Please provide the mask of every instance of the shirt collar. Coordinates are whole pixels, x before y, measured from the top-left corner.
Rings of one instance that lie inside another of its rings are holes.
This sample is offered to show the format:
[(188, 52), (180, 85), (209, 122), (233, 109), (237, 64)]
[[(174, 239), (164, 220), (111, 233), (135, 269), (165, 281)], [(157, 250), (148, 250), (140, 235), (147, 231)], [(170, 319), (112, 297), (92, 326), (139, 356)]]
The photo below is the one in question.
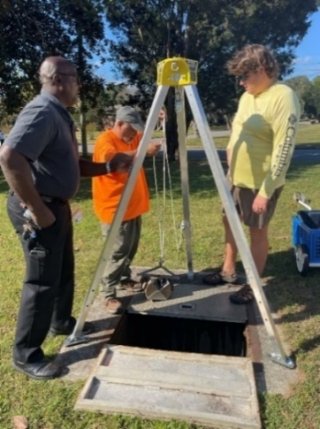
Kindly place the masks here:
[(66, 108), (60, 101), (59, 99), (44, 89), (42, 88), (40, 93), (42, 97), (43, 97), (49, 100), (55, 104), (58, 108), (63, 109), (64, 113), (66, 113), (70, 121), (73, 122), (73, 120), (69, 112)]

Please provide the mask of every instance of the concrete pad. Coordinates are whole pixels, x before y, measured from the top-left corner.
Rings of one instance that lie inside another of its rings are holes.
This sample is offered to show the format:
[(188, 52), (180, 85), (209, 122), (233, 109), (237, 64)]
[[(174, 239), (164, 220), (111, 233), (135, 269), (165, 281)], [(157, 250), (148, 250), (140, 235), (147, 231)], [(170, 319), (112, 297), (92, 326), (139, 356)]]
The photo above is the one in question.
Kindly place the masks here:
[[(226, 285), (212, 288), (202, 285), (202, 287), (196, 290), (194, 298), (198, 297), (204, 304), (211, 299), (221, 303), (216, 306), (216, 315), (211, 317), (230, 319), (237, 318), (243, 320), (243, 316), (246, 312), (249, 323), (245, 332), (248, 348), (248, 356), (253, 363), (257, 388), (258, 392), (289, 394), (292, 386), (299, 381), (300, 376), (299, 369), (289, 369), (273, 362), (269, 356), (270, 353), (275, 352), (274, 345), (269, 337), (263, 324), (257, 307), (254, 303), (247, 306), (232, 306), (227, 299), (228, 294), (238, 287)], [(108, 315), (105, 310), (103, 294), (98, 293), (88, 313), (87, 321), (94, 323), (95, 331), (88, 336), (88, 342), (70, 347), (63, 346), (56, 360), (68, 366), (69, 372), (63, 377), (69, 381), (86, 380), (97, 365), (97, 359), (102, 349), (107, 347), (111, 337), (121, 318), (119, 315)], [(131, 301), (134, 295), (122, 292), (121, 296), (129, 310), (132, 302), (133, 308), (139, 301), (142, 306), (147, 305), (142, 298), (142, 294), (138, 295)], [(180, 299), (186, 295), (186, 289), (191, 295), (190, 286), (179, 289), (181, 293)], [(180, 302), (170, 306), (173, 312), (182, 307)], [(196, 284), (201, 285), (201, 273), (192, 280)], [(182, 276), (181, 271), (175, 270), (182, 283), (188, 278)], [(162, 303), (153, 307), (158, 311), (163, 312)], [(136, 267), (136, 273), (142, 272), (143, 268)], [(204, 312), (209, 311), (211, 306), (205, 307)], [(227, 316), (226, 310), (234, 313)], [(192, 294), (188, 300), (192, 302)], [(187, 305), (184, 310), (188, 311)], [(281, 335), (281, 329), (278, 325), (279, 330)], [(224, 306), (220, 305), (224, 301)]]
[[(61, 349), (56, 360), (63, 365), (68, 367), (69, 372), (64, 375), (65, 380), (75, 381), (78, 380), (85, 380), (93, 370), (95, 368), (97, 359), (101, 351), (108, 343), (121, 318), (121, 315), (111, 315), (106, 312), (104, 301), (105, 299), (103, 293), (98, 293), (88, 313), (87, 321), (91, 322), (94, 328), (94, 332), (86, 336), (87, 342), (67, 347), (64, 343)], [(121, 297), (126, 307), (131, 299), (131, 295), (122, 292)]]
[[(260, 315), (259, 310), (256, 304), (252, 303), (248, 308), (248, 317), (249, 323), (247, 330), (248, 358), (249, 356), (253, 362), (257, 391), (261, 393), (281, 394), (285, 396), (289, 396), (294, 385), (298, 383), (301, 377), (301, 373), (299, 368), (289, 369), (275, 362), (271, 359), (270, 354), (277, 351), (273, 342), (267, 332)], [(282, 345), (290, 357), (290, 351), (283, 339)], [(281, 326), (276, 325), (279, 335), (283, 338), (281, 331)], [(275, 321), (275, 315), (272, 316)]]
[(117, 413), (134, 415), (144, 418), (153, 418), (165, 420), (181, 420), (216, 428), (237, 429), (260, 429), (261, 425), (252, 365), (251, 361), (247, 358), (228, 357), (222, 356), (146, 349), (133, 347), (110, 345), (101, 355), (98, 366), (84, 387), (76, 403), (76, 409), (83, 409), (108, 413)]

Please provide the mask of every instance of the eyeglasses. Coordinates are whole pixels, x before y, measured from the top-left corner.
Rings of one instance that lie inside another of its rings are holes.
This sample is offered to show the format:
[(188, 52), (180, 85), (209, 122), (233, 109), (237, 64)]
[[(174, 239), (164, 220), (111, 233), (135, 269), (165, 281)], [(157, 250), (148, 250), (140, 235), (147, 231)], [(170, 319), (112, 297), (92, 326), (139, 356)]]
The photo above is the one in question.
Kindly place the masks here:
[(70, 73), (58, 72), (56, 73), (63, 76), (72, 77), (77, 81), (78, 84), (79, 82), (79, 77), (77, 73)]

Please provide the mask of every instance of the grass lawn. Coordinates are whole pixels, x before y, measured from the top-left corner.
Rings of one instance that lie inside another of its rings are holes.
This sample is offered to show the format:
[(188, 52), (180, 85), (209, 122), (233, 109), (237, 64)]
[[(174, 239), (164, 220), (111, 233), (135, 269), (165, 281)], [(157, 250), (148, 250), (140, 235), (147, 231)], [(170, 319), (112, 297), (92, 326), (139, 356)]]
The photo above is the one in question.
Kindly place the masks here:
[[(316, 124), (302, 123), (299, 127), (296, 141), (297, 147), (302, 147), (306, 148), (310, 145), (315, 145), (320, 147), (320, 124)], [(187, 147), (200, 147), (203, 145), (198, 137), (190, 134), (187, 139)], [(214, 137), (214, 141), (217, 148), (225, 148), (227, 145), (229, 139), (226, 135), (225, 137)], [(88, 145), (94, 145), (99, 132), (95, 131), (88, 132)], [(162, 131), (155, 131), (153, 135), (154, 138), (163, 138), (163, 134)], [(80, 143), (80, 134), (78, 131), (77, 138)], [(222, 129), (217, 131), (223, 131)], [(80, 145), (79, 147), (80, 151), (81, 149)]]
[[(288, 396), (266, 394), (259, 397), (261, 415), (265, 429), (319, 429), (320, 421), (320, 270), (313, 268), (304, 279), (297, 274), (291, 248), (291, 216), (299, 209), (293, 198), (293, 192), (304, 192), (311, 200), (314, 208), (320, 207), (320, 170), (318, 165), (299, 166), (293, 164), (288, 174), (287, 184), (280, 199), (278, 209), (270, 227), (270, 254), (265, 274), (270, 280), (266, 288), (266, 293), (285, 342), (296, 356), (301, 375), (299, 384), (293, 386)], [(177, 422), (150, 421), (122, 416), (110, 416), (73, 410), (74, 404), (84, 382), (71, 383), (60, 380), (42, 382), (31, 380), (11, 368), (11, 351), (24, 267), (22, 253), (16, 236), (8, 220), (5, 206), (7, 186), (0, 175), (0, 215), (3, 224), (0, 233), (0, 257), (2, 264), (0, 275), (0, 330), (0, 374), (2, 384), (0, 394), (0, 429), (12, 428), (12, 416), (24, 415), (28, 420), (31, 429), (196, 429), (195, 425)], [(192, 161), (189, 166), (190, 178), (190, 195), (194, 265), (196, 269), (220, 265), (223, 253), (223, 232), (220, 220), (220, 201), (207, 163)], [(75, 226), (75, 243), (77, 288), (75, 297), (74, 314), (78, 314), (91, 281), (102, 245), (98, 223), (91, 210), (90, 180), (83, 180), (80, 191), (73, 203), (81, 207), (84, 214), (83, 220)], [(182, 219), (182, 208), (178, 164), (172, 164), (174, 223), (167, 208), (165, 252), (165, 263), (168, 268), (185, 268), (186, 260), (179, 226)], [(159, 253), (158, 222), (151, 165), (146, 165), (151, 189), (153, 209), (144, 218), (143, 231), (140, 248), (135, 261), (135, 265), (154, 266), (158, 263)], [(50, 355), (57, 352), (63, 340), (59, 338), (48, 339), (45, 344), (45, 352)], [(303, 141), (312, 139), (312, 135), (304, 134)], [(312, 125), (305, 132), (318, 125)]]
[[(297, 147), (305, 147), (308, 145), (316, 145), (320, 147), (320, 124), (300, 123), (299, 127), (296, 141)], [(228, 137), (215, 137), (214, 139), (216, 147), (221, 148), (225, 148), (228, 142)], [(187, 144), (190, 146), (201, 146), (201, 142), (199, 138), (192, 137), (188, 139)]]

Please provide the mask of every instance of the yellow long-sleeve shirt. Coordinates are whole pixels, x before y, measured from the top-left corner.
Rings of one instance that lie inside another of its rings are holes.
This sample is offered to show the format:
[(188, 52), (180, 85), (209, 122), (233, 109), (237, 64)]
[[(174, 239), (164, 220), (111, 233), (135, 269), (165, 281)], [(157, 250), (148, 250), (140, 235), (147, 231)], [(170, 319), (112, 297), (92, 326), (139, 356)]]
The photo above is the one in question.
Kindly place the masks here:
[(236, 186), (259, 190), (259, 195), (270, 198), (275, 190), (285, 183), (285, 177), (290, 163), (294, 148), (296, 131), (300, 115), (300, 106), (297, 96), (291, 88), (284, 84), (276, 83), (258, 96), (254, 96), (246, 92), (240, 98), (238, 109), (233, 122), (231, 137), (227, 148), (230, 153), (230, 176), (232, 183)]

